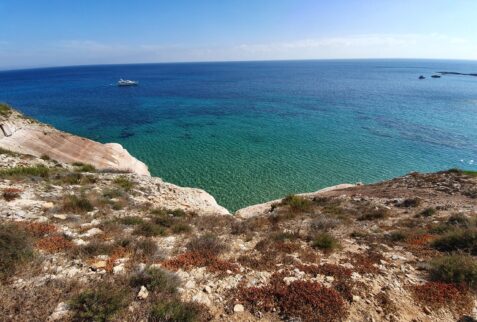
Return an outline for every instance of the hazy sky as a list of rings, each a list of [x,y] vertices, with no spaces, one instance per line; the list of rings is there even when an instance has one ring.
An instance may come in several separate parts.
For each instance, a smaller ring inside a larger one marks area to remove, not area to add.
[[[0,0],[0,69],[30,67],[87,64],[155,62],[188,61],[351,58],[438,58],[477,59],[477,0],[154,0]]]

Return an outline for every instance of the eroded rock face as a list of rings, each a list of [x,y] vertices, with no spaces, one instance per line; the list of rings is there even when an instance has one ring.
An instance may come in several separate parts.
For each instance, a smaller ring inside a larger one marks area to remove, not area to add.
[[[29,154],[38,157],[45,155],[55,160],[66,163],[80,162],[90,164],[99,169],[112,169],[130,171],[137,174],[150,176],[147,165],[130,155],[128,151],[119,144],[115,143],[104,144],[63,132],[49,126],[26,118],[16,111],[12,110],[11,115],[6,119],[0,121],[4,129],[8,129],[9,136],[3,135],[4,131],[0,137],[0,147],[5,149],[24,154]]]

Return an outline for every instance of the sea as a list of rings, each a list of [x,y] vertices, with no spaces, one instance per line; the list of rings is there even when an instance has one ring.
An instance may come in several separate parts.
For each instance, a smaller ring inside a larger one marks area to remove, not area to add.
[[[250,205],[282,197],[288,194],[313,191],[340,183],[371,183],[403,175],[413,171],[428,172],[456,168],[477,170],[477,77],[464,75],[445,75],[440,78],[430,78],[440,71],[467,73],[477,73],[477,62],[440,60],[311,60],[296,61],[186,63],[83,66],[0,71],[0,101],[8,103],[28,115],[62,130],[102,142],[119,142],[133,155],[147,164],[152,174],[177,185],[202,188],[212,194],[220,204],[232,211]],[[115,84],[121,78],[140,81],[137,87],[119,87]],[[427,79],[418,79],[421,74]]]

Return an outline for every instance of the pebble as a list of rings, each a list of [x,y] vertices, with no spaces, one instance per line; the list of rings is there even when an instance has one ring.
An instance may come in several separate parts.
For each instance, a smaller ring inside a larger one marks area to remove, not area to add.
[[[241,304],[236,304],[233,309],[235,313],[236,312],[237,313],[244,312],[244,306]]]
[[[147,298],[149,295],[149,293],[146,287],[145,286],[141,286],[140,290],[137,296],[138,299],[143,300],[147,299]]]

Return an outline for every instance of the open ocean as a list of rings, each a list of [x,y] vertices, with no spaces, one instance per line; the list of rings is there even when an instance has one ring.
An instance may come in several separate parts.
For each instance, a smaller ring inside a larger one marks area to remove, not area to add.
[[[477,170],[477,76],[446,75],[439,79],[429,78],[437,71],[477,73],[477,62],[424,60],[338,60],[334,61],[299,61],[114,65],[36,69],[0,72],[0,101],[6,102],[27,114],[59,129],[102,142],[118,142],[148,165],[152,174],[178,185],[203,188],[212,194],[220,204],[231,210],[281,197],[290,193],[314,191],[324,187],[346,182],[374,182],[415,171],[437,171],[455,167]],[[120,77],[140,81],[139,87],[118,88],[115,84]],[[417,80],[422,73],[427,79]]]

